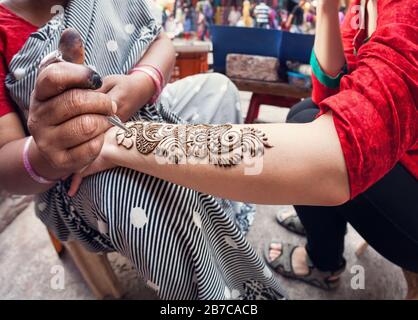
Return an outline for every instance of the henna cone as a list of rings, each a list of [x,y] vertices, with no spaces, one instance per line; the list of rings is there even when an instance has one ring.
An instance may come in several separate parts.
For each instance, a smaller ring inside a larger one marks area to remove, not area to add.
[[[84,64],[85,60],[85,51],[83,41],[78,31],[72,28],[68,28],[62,33],[61,38],[59,44],[59,50],[62,55],[62,57],[65,61],[78,64]]]
[[[72,28],[68,28],[62,33],[58,48],[58,52],[64,61],[81,65],[85,63],[85,50],[83,41],[79,32]],[[89,78],[90,89],[95,90],[100,88],[103,84],[101,76],[95,71],[91,70],[91,74]]]

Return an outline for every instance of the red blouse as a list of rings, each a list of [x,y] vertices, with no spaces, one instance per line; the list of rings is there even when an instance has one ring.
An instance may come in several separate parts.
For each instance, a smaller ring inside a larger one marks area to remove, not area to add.
[[[379,0],[377,3],[378,17],[376,30],[369,40],[365,31],[352,28],[358,21],[358,10],[351,6],[342,27],[342,35],[347,65],[347,74],[340,79],[328,77],[315,67],[316,58],[313,56],[313,101],[319,105],[322,114],[331,110],[344,154],[349,176],[351,196],[353,198],[363,192],[380,179],[399,162],[414,176],[418,179],[418,114],[417,110],[418,100],[418,0]],[[360,0],[355,0],[353,5],[360,5]]]
[[[38,28],[25,20],[19,17],[4,6],[0,4],[0,117],[6,114],[14,111],[13,104],[8,95],[7,90],[5,87],[5,78],[8,72],[8,66],[13,57],[22,47],[29,37],[31,33],[35,32]]]

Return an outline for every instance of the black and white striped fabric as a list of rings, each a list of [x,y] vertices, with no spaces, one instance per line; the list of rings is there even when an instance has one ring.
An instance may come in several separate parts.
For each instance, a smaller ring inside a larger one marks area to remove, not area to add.
[[[116,168],[84,179],[76,198],[67,197],[68,182],[63,182],[37,198],[36,211],[41,220],[63,241],[74,239],[80,241],[90,250],[100,252],[117,251],[131,259],[142,279],[164,299],[282,299],[284,295],[276,278],[246,240],[236,220],[236,213],[229,201],[219,199],[125,168]],[[156,24],[144,0],[71,0],[66,8],[64,15],[55,17],[48,24],[32,35],[20,52],[13,59],[9,67],[10,73],[6,81],[12,97],[26,116],[28,110],[30,94],[34,87],[39,63],[48,53],[56,50],[61,32],[66,27],[74,27],[81,33],[86,46],[86,62],[104,76],[112,74],[125,74],[135,65],[158,34],[160,29]],[[159,103],[144,107],[133,119],[141,118],[151,121],[178,123],[182,120]]]

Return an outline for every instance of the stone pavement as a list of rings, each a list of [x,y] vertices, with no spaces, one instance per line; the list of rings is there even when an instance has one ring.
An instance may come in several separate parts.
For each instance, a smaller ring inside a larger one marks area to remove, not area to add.
[[[35,216],[32,205],[19,216],[0,235],[0,299],[95,299],[92,295],[69,256],[64,255],[61,260],[55,252],[50,241],[45,228]],[[400,299],[405,295],[406,286],[400,269],[384,259],[371,248],[359,259],[354,255],[354,251],[362,239],[350,228],[346,243],[346,257],[348,261],[348,269],[343,276],[343,285],[336,292],[326,292],[306,285],[300,282],[296,282],[283,279],[283,286],[288,289],[289,294],[292,299]],[[274,217],[277,210],[287,210],[287,207],[267,206],[258,206],[258,212],[253,226],[248,237],[252,244],[257,248],[261,250],[265,241],[274,238],[285,241],[295,241],[303,243],[303,238],[289,233],[275,223]],[[153,299],[157,298],[153,291],[147,288],[138,278],[129,261],[117,254],[111,254],[110,259],[113,267],[126,293],[124,299]],[[365,271],[365,290],[353,290],[350,285],[353,275],[349,271],[354,265],[363,267]],[[51,281],[54,275],[53,271],[56,265],[64,265],[65,275],[65,290],[55,290],[51,288]]]

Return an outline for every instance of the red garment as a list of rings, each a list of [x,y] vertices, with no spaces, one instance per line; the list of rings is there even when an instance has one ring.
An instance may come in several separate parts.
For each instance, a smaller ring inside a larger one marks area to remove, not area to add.
[[[332,110],[335,126],[338,133],[345,158],[350,182],[350,189],[352,198],[363,192],[380,179],[400,161],[412,175],[418,178],[418,115],[417,111],[418,99],[418,0],[378,0],[377,4],[378,16],[377,27],[369,41],[363,44],[367,37],[365,31],[352,28],[352,23],[356,21],[356,11],[350,8],[342,27],[342,35],[349,74],[341,79],[339,90],[327,88],[314,77],[313,97],[319,105],[322,114]],[[355,0],[353,5],[359,5],[361,0]]]
[[[35,32],[38,28],[23,19],[19,17],[4,6],[0,4],[0,117],[6,114],[14,111],[13,103],[10,99],[4,83],[5,82],[5,78],[8,72],[8,66],[13,57],[22,47],[29,37],[31,33]]]

